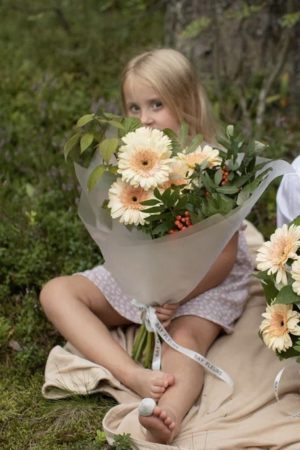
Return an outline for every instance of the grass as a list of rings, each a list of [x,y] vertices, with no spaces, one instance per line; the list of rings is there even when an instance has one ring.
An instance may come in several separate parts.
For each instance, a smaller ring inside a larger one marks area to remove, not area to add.
[[[96,430],[101,427],[101,421],[106,411],[114,404],[112,400],[99,395],[95,395],[88,397],[74,397],[66,400],[50,401],[41,398],[40,389],[43,382],[43,375],[41,371],[29,377],[17,378],[16,373],[5,370],[5,378],[10,373],[12,377],[6,378],[6,382],[1,383],[0,417],[1,423],[1,433],[0,444],[2,449],[12,450],[29,449],[58,449],[93,448],[95,442]]]

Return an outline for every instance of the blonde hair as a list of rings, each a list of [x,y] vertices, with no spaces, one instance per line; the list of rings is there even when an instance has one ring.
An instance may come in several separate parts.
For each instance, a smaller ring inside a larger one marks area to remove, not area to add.
[[[189,126],[191,135],[201,133],[206,141],[212,143],[216,143],[217,126],[211,111],[210,103],[193,67],[187,58],[181,53],[172,49],[164,48],[145,52],[135,57],[128,62],[123,71],[121,82],[123,108],[125,109],[124,89],[123,89],[125,81],[132,75],[140,77],[151,85],[158,93],[165,104],[167,104],[179,122],[185,121]]]

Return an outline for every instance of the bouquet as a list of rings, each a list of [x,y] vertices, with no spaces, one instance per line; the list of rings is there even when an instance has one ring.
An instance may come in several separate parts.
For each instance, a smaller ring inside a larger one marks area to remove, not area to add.
[[[267,347],[273,350],[281,360],[292,357],[296,357],[296,361],[300,364],[300,215],[295,220],[288,225],[284,225],[276,230],[271,236],[269,241],[265,242],[258,250],[256,261],[258,270],[257,275],[262,284],[266,298],[267,304],[266,312],[262,314],[264,318],[259,329],[259,333]]]
[[[204,143],[200,134],[190,138],[188,126],[182,123],[178,136],[170,129],[160,130],[143,127],[137,119],[103,113],[99,115],[88,114],[80,118],[77,123],[76,132],[65,145],[65,158],[71,157],[75,162],[75,168],[82,190],[79,205],[79,214],[89,232],[100,248],[105,260],[105,266],[141,310],[141,321],[145,323],[138,333],[134,348],[134,358],[150,364],[154,338],[145,331],[155,329],[164,340],[166,336],[154,317],[150,320],[151,305],[179,302],[199,283],[231,237],[240,227],[242,222],[269,183],[276,177],[290,171],[290,165],[282,161],[271,162],[257,157],[256,150],[263,145],[254,141],[245,142],[230,124],[226,129],[226,136],[216,147]]]

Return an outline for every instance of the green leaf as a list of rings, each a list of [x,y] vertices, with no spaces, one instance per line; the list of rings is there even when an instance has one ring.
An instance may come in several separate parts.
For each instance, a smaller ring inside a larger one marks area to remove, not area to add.
[[[186,145],[189,129],[189,125],[185,122],[183,122],[180,127],[178,138],[179,144],[181,146],[182,150]]]
[[[202,134],[198,134],[194,136],[190,145],[186,150],[186,152],[187,154],[195,151],[199,146],[202,142],[203,141],[203,137]]]
[[[123,119],[122,116],[112,113],[108,112],[103,112],[103,117],[110,120],[115,120],[119,121]]]
[[[146,208],[144,211],[150,214],[158,214],[162,212],[162,206],[155,206],[157,207],[153,206],[155,207]]]
[[[117,175],[118,171],[118,167],[114,165],[110,164],[106,166],[106,170],[110,173],[114,175]]]
[[[244,189],[239,192],[236,202],[238,207],[239,206],[241,205],[250,197],[251,193],[249,190]]]
[[[91,145],[94,139],[94,135],[91,133],[86,133],[84,134],[83,134],[80,140],[80,146],[81,154]]]
[[[172,148],[172,156],[175,156],[178,152],[182,151],[182,148],[178,140],[178,136],[177,135],[172,129],[166,128],[164,130],[163,128],[163,133],[171,140]]]
[[[160,200],[162,200],[162,195],[159,190],[158,188],[155,188],[153,192],[155,197]]]
[[[294,304],[300,303],[300,296],[297,295],[293,290],[291,286],[284,286],[279,292],[276,298],[276,299],[275,303],[288,304]]]
[[[117,138],[107,138],[100,142],[97,147],[102,157],[105,162],[109,162],[109,161],[114,153],[117,149],[121,141]]]
[[[66,143],[64,146],[64,154],[66,161],[67,159],[69,154],[72,149],[76,146],[79,141],[80,137],[80,133],[77,133],[71,137]]]
[[[123,124],[120,122],[116,120],[104,119],[103,120],[102,118],[98,120],[100,124],[107,124],[116,128],[123,130],[125,129]]]
[[[226,128],[226,134],[229,138],[233,136],[234,136],[234,126],[232,125],[228,125]]]
[[[87,182],[88,190],[90,191],[94,188],[103,175],[106,169],[106,167],[102,165],[101,165],[99,166],[98,166],[93,170],[88,179],[88,184]]]
[[[222,180],[223,172],[221,168],[217,170],[214,176],[214,182],[217,186],[218,185],[220,184]]]
[[[170,228],[168,224],[166,223],[161,223],[152,230],[152,234],[155,235],[160,235],[160,236],[164,235],[168,232]]]
[[[160,202],[156,199],[149,199],[151,200],[146,200],[140,203],[143,204],[141,205],[150,206],[156,205]]]
[[[232,160],[226,160],[226,165],[229,171],[235,171],[240,168],[240,163],[239,163],[235,161],[235,162]]]
[[[237,193],[239,190],[240,189],[236,186],[228,186],[224,185],[226,186],[216,187],[216,190],[217,192],[229,195]]]
[[[279,291],[275,287],[273,278],[265,272],[260,271],[255,273],[256,278],[258,278],[261,282],[264,291],[268,304],[270,304],[277,296]]]
[[[106,436],[105,432],[98,429],[96,431],[96,436],[95,441],[99,444],[104,445],[106,442]]]
[[[135,131],[137,128],[141,127],[141,123],[139,119],[134,117],[126,117],[123,122],[124,129],[124,133],[126,134],[129,132]]]
[[[77,127],[79,128],[82,127],[93,120],[94,120],[95,116],[95,114],[87,114],[85,115],[84,115],[78,119],[76,126]]]
[[[298,216],[292,221],[290,225],[295,224],[293,225],[300,226],[300,215]]]
[[[203,184],[207,190],[208,191],[214,190],[216,186],[215,185],[213,181],[210,178],[207,172],[202,172],[202,175],[201,180],[203,183]]]

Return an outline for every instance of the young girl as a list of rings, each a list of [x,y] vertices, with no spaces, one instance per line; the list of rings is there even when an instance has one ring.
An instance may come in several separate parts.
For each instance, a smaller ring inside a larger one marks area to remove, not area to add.
[[[133,323],[141,323],[140,313],[131,303],[131,299],[120,289],[110,273],[102,265],[82,273],[56,278],[45,285],[41,293],[41,302],[46,314],[63,336],[68,340],[87,358],[105,367],[122,383],[143,397],[151,397],[158,402],[151,416],[140,416],[140,423],[146,428],[149,440],[159,443],[168,443],[174,440],[180,429],[181,422],[201,392],[203,384],[203,368],[195,362],[164,344],[162,352],[162,371],[152,371],[139,366],[111,337],[108,329],[118,326],[127,326]],[[159,49],[141,54],[130,61],[123,72],[122,85],[122,97],[125,114],[139,118],[144,126],[161,129],[170,128],[177,133],[181,121],[186,121],[190,125],[191,135],[201,132],[208,143],[216,143],[216,128],[205,93],[189,61],[179,52],[169,49]],[[247,298],[247,283],[252,269],[242,232],[238,232],[231,238],[206,275],[192,292],[178,304],[168,304],[156,307],[157,315],[177,343],[204,355],[222,330],[228,333],[232,332],[234,322],[241,314]]]

